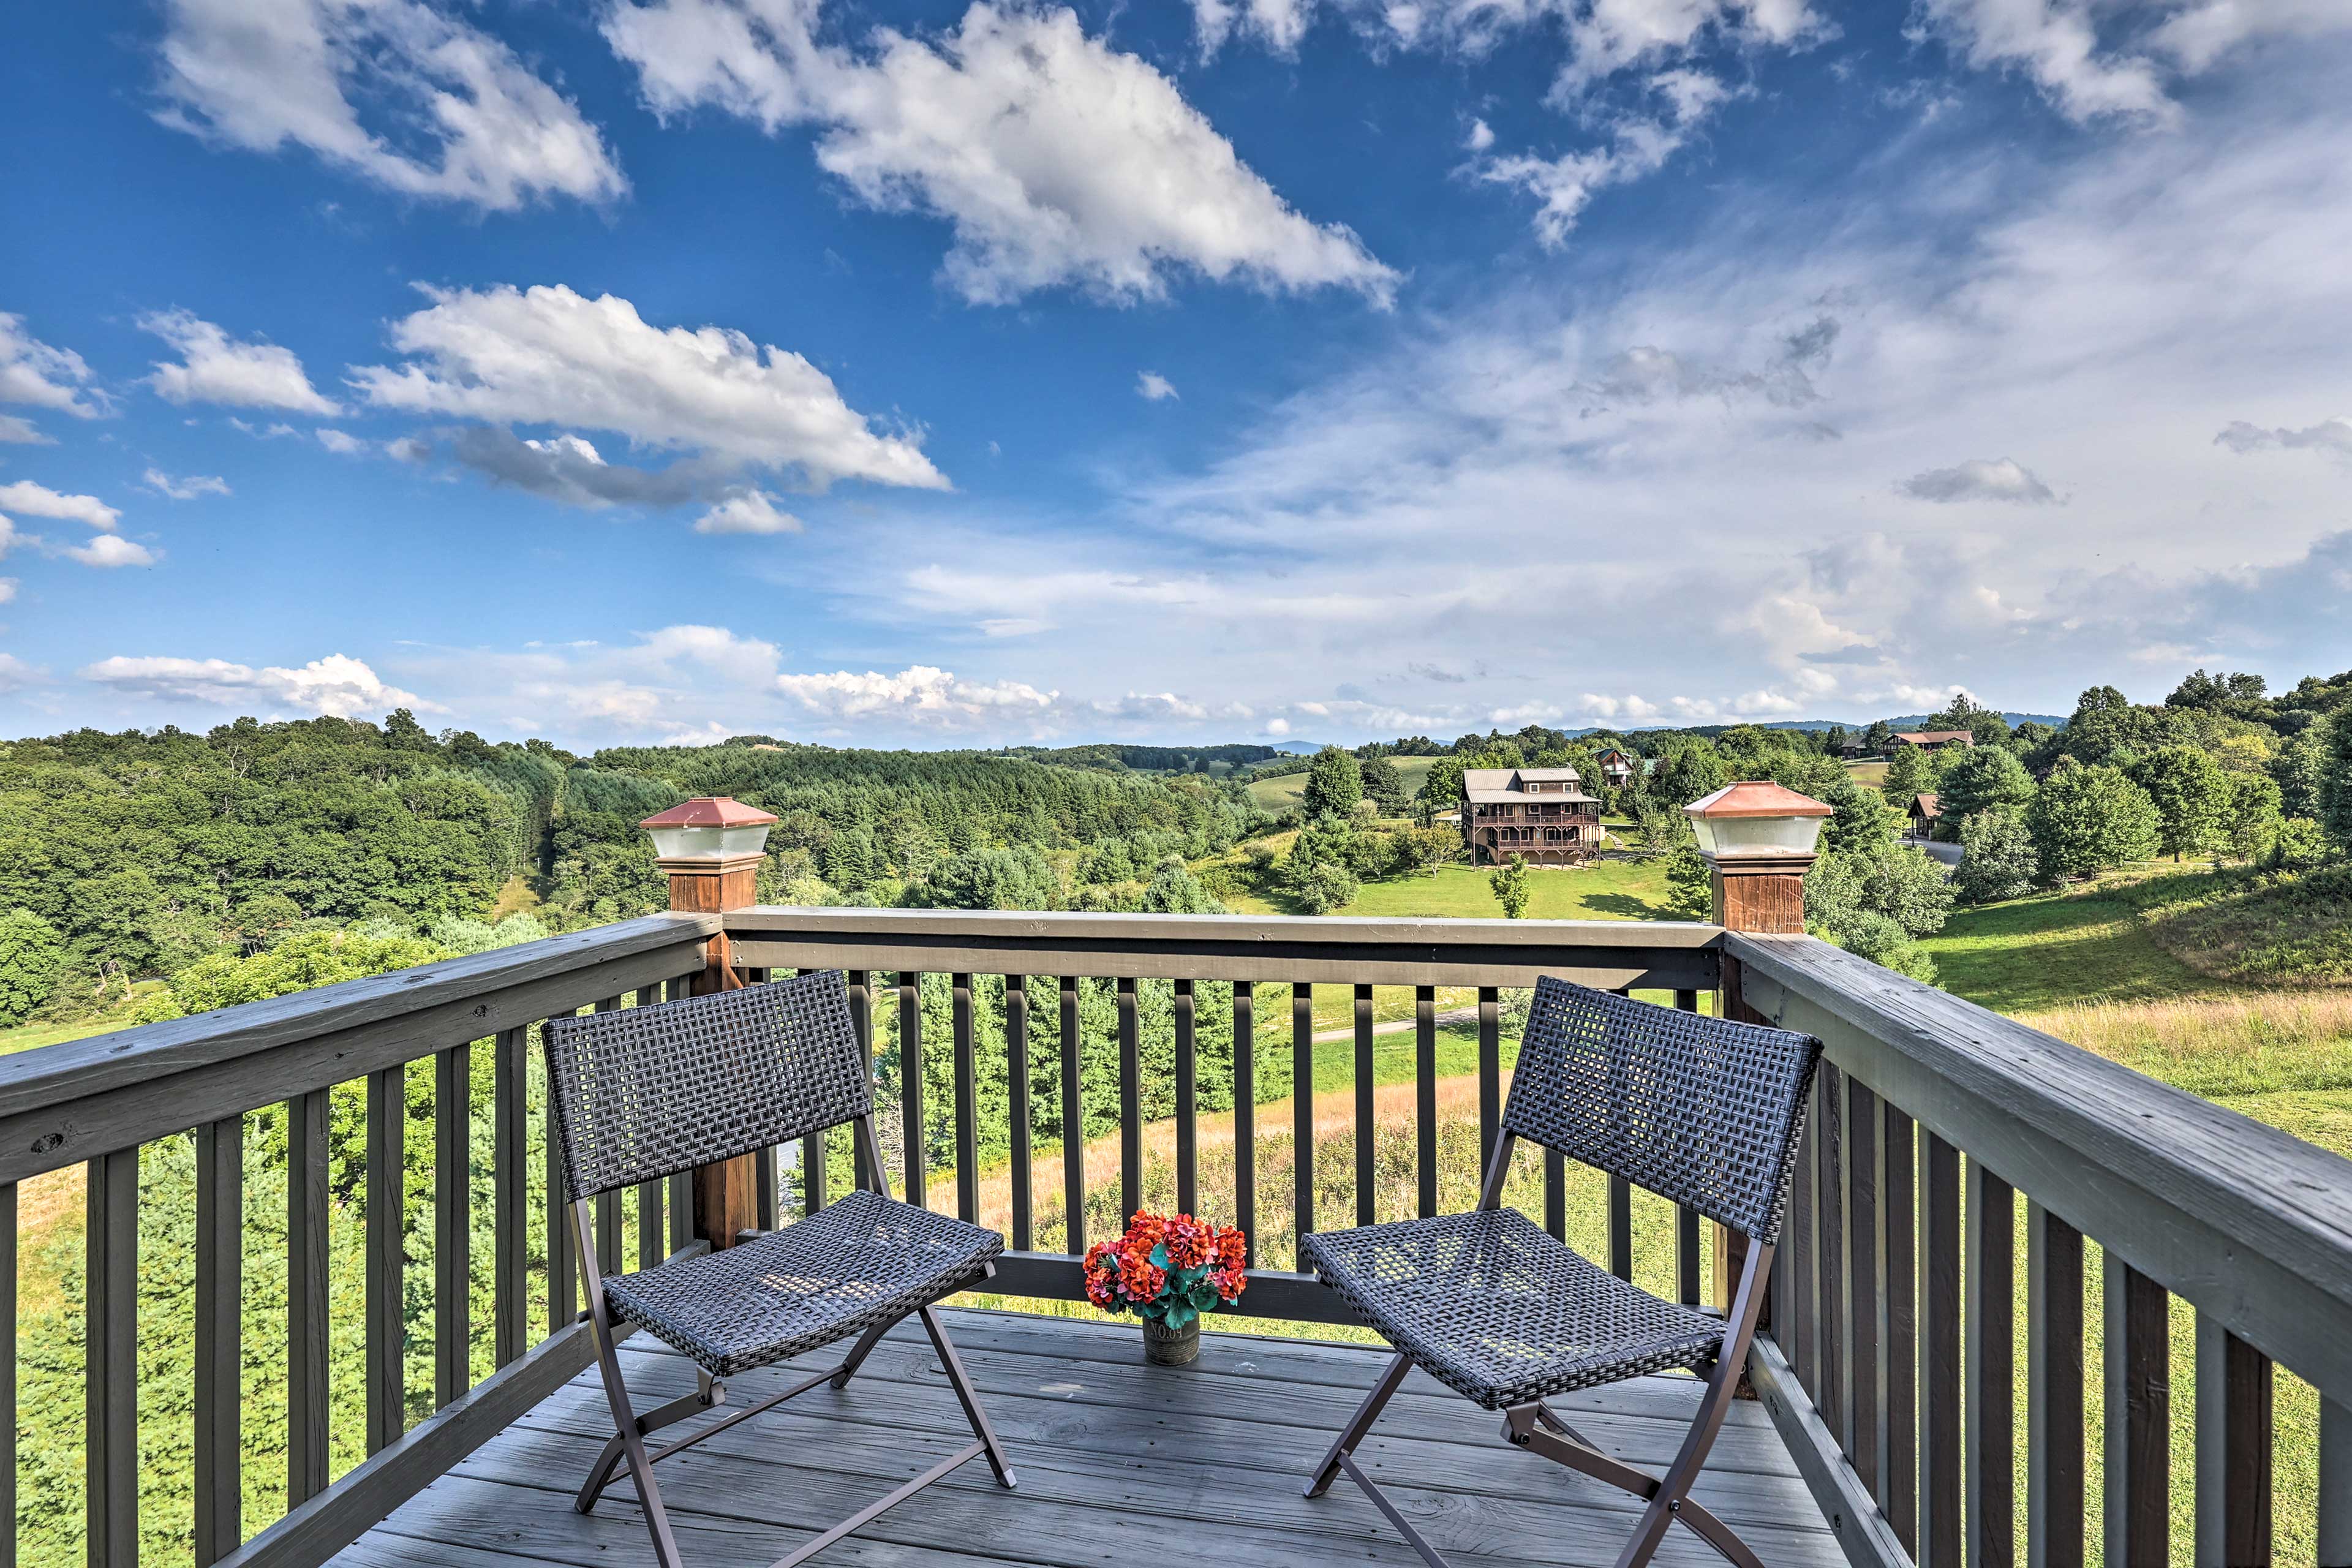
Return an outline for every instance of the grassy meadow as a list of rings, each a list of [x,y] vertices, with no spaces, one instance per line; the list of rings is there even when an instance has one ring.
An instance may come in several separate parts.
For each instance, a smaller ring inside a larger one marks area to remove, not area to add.
[[[1248,786],[1248,794],[1256,804],[1269,811],[1279,812],[1296,807],[1302,800],[1307,774],[1304,770],[1297,773],[1253,781]],[[1391,757],[1409,795],[1418,794],[1435,759],[1425,757]]]

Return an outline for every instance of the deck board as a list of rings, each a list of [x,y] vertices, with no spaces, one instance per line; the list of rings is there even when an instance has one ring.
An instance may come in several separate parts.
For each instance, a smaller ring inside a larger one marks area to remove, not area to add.
[[[1416,1566],[1419,1560],[1344,1477],[1323,1500],[1299,1497],[1304,1474],[1380,1371],[1381,1352],[1352,1346],[1212,1334],[1192,1369],[1146,1367],[1133,1327],[989,1312],[952,1312],[950,1327],[1019,1473],[1019,1490],[1002,1491],[978,1459],[814,1560],[823,1568],[1129,1568],[1136,1561],[1196,1553],[1241,1568],[1303,1562]],[[846,1392],[821,1387],[662,1465],[658,1473],[683,1552],[695,1568],[760,1568],[969,1439],[958,1408],[920,1327],[900,1326]],[[1402,1509],[1460,1568],[1583,1568],[1609,1564],[1635,1516],[1632,1499],[1511,1448],[1498,1439],[1499,1419],[1414,1373],[1358,1454]],[[572,1493],[610,1427],[593,1371],[559,1392],[340,1555],[341,1568],[520,1568],[524,1563],[650,1563],[640,1512],[625,1483],[587,1517],[570,1508]],[[1845,1561],[1761,1408],[1737,1406],[1695,1496],[1735,1525],[1769,1563],[1827,1567]],[[1604,1450],[1654,1469],[1669,1459],[1698,1394],[1694,1380],[1661,1376],[1567,1397],[1554,1404]],[[625,1374],[642,1408],[691,1388],[691,1364],[639,1336],[624,1353]],[[1675,1531],[1656,1560],[1669,1565],[1719,1563],[1696,1539]],[[772,1369],[730,1381],[738,1403],[781,1385],[784,1373]],[[1164,1544],[1187,1535],[1202,1542],[1191,1552]]]

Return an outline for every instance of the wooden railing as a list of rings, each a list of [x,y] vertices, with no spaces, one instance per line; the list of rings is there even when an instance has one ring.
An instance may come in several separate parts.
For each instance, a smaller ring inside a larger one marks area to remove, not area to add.
[[[1386,1218],[1374,1194],[1374,986],[1413,990],[1412,1212],[1428,1215],[1491,1148],[1506,1086],[1503,993],[1546,973],[1697,1007],[1708,990],[1729,1010],[1819,1034],[1829,1049],[1753,1380],[1855,1563],[2007,1563],[2012,1552],[2014,1192],[2028,1207],[2028,1557],[2053,1567],[2084,1558],[2084,1237],[2107,1251],[2106,1561],[2162,1563],[2168,1511],[2166,1292],[2198,1310],[2199,1563],[2268,1563],[2268,1366],[2292,1367],[2329,1402],[2318,1462],[2321,1562],[2349,1562],[2352,1375],[2352,1163],[1817,942],[1668,922],[1321,920],[758,908],[646,919],[0,1061],[0,1236],[15,1247],[16,1183],[78,1163],[87,1172],[89,1563],[106,1568],[137,1563],[138,1150],[194,1129],[196,1146],[195,1561],[283,1568],[319,1563],[587,1363],[562,1228],[546,1226],[547,1172],[527,1170],[533,1025],[546,1017],[709,984],[714,955],[742,976],[840,967],[867,1042],[894,1011],[907,1195],[950,1206],[929,1184],[952,1165],[955,1211],[979,1218],[982,1052],[1005,1053],[1010,1252],[993,1288],[1013,1296],[1078,1298],[1088,1183],[1108,1183],[1077,1135],[1062,1140],[1061,1225],[1042,1226],[1034,1128],[1082,1128],[1080,1052],[1116,1049],[1120,1212],[1138,1207],[1146,1177],[1141,984],[1172,988],[1175,1201],[1200,1205],[1200,987],[1231,984],[1232,1072],[1233,1213],[1248,1230],[1286,1219],[1295,1234]],[[404,1064],[433,1058],[436,1172],[467,1169],[469,1051],[495,1051],[495,1374],[469,1389],[464,1240],[478,1226],[464,1182],[436,1182],[434,1415],[404,1432],[400,1193]],[[238,1418],[243,1113],[280,1103],[288,1111],[289,1514],[241,1545]],[[326,1363],[327,1090],[366,1081],[367,1461],[328,1483]],[[1352,1005],[1352,1202],[1331,1213],[1308,1158],[1293,1158],[1290,1192],[1258,1192],[1256,1063],[1288,1033],[1293,1155],[1316,1142],[1316,987],[1346,986]],[[1672,1256],[1670,1290],[1687,1303],[1710,1298],[1702,1222],[1608,1182],[1599,1260],[1631,1278],[1636,1254]],[[1441,987],[1475,994],[1477,1140],[1444,1165],[1437,1070]],[[778,1226],[826,1199],[827,1161],[815,1144],[759,1159],[759,1224]],[[634,1195],[640,1267],[690,1244],[704,1227],[686,1179]],[[1339,1320],[1328,1291],[1256,1258],[1246,1310],[1270,1318]],[[1089,1047],[1079,1025],[1082,985],[1112,989],[1115,1040]],[[1564,1235],[1571,1173],[1553,1156],[1537,1179],[1546,1227]],[[978,976],[1051,977],[1043,1008],[1016,983],[982,1028]],[[926,1037],[921,979],[948,977],[947,1038]],[[1032,1060],[1058,1059],[1060,1105],[1031,1105]],[[949,1052],[948,1104],[927,1103],[925,1055]],[[1289,1024],[1258,1016],[1259,986],[1287,986]],[[600,1210],[600,1248],[621,1254],[623,1205]]]

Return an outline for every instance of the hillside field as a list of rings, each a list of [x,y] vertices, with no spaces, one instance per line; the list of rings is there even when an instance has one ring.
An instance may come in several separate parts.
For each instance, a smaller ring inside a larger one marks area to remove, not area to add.
[[[1253,782],[1248,787],[1250,797],[1266,810],[1279,812],[1296,807],[1302,798],[1307,774],[1303,772]],[[1403,782],[1408,795],[1418,794],[1434,761],[1428,757],[1391,757],[1391,761]]]

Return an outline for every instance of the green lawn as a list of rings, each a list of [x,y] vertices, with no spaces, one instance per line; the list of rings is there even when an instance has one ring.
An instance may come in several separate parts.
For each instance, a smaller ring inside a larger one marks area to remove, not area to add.
[[[1580,868],[1531,868],[1529,918],[1665,920],[1676,918],[1666,905],[1663,859],[1644,861],[1608,860]],[[1433,874],[1364,883],[1357,900],[1341,912],[1350,916],[1500,918],[1502,911],[1489,886],[1490,868],[1448,864]],[[1239,913],[1290,913],[1276,901],[1243,893],[1224,900]]]
[[[1956,910],[1942,931],[1923,941],[1937,965],[1939,984],[1953,993],[2002,1013],[2030,1012],[2089,1001],[2138,1002],[2190,994],[2219,994],[2240,989],[2199,973],[2158,947],[2122,899],[2095,889],[2082,892],[2036,895],[2005,903]]]
[[[1302,798],[1307,774],[1303,772],[1253,782],[1247,788],[1251,797],[1265,809],[1278,812],[1295,807]],[[1418,794],[1435,759],[1427,757],[1400,757],[1390,759],[1403,783],[1408,795]]]

